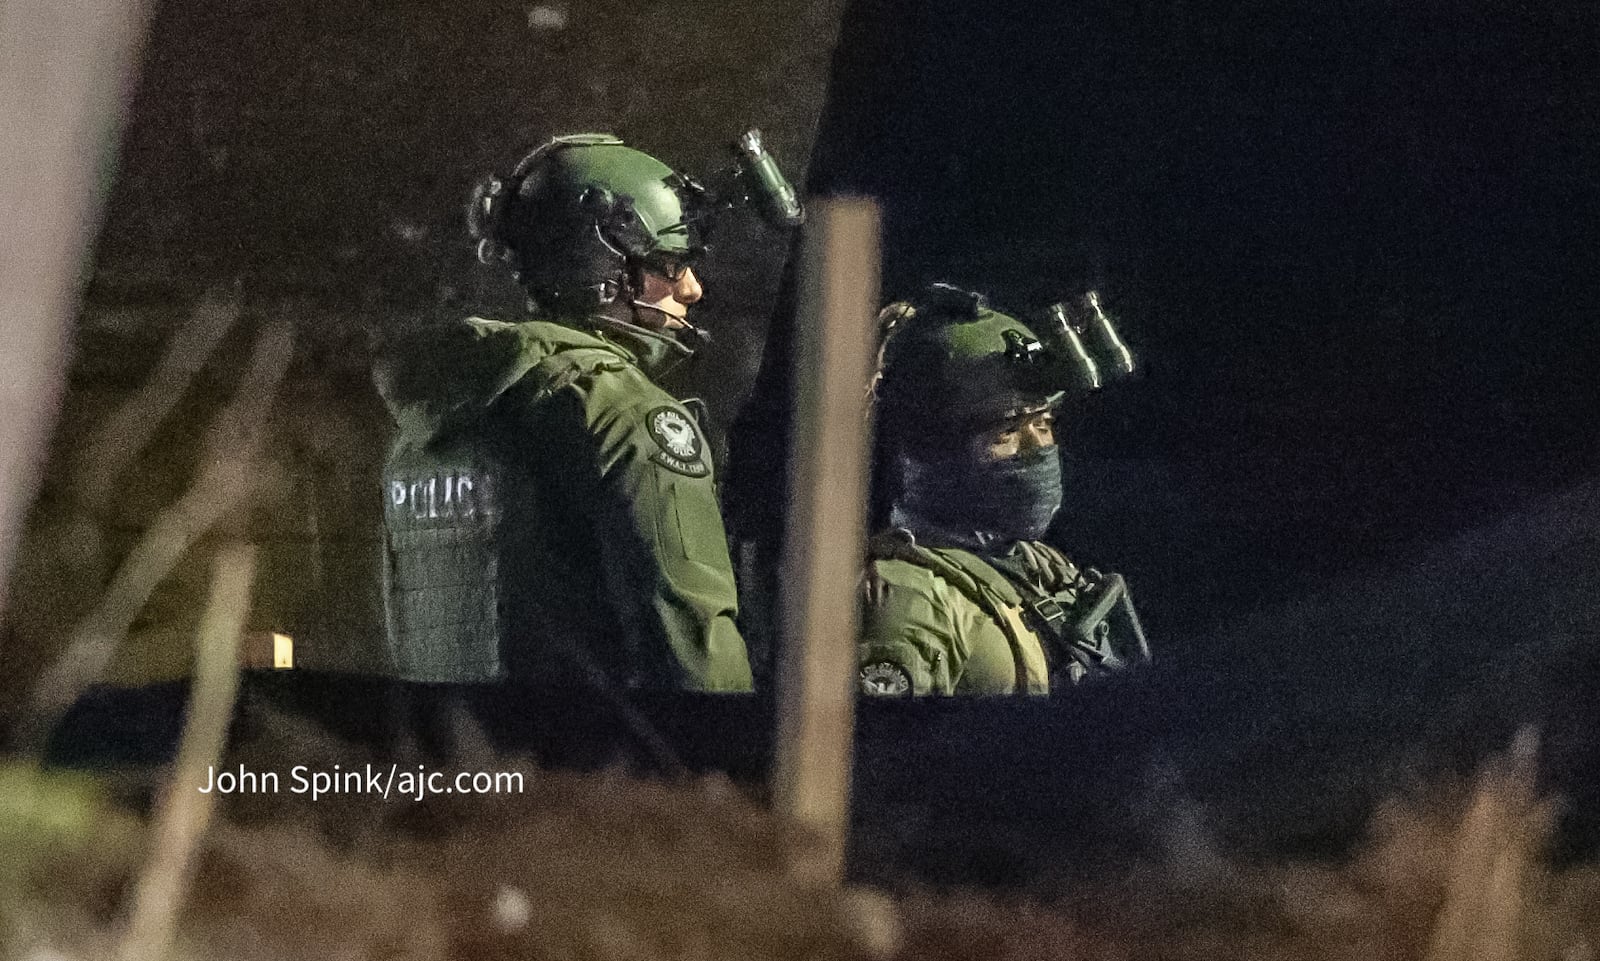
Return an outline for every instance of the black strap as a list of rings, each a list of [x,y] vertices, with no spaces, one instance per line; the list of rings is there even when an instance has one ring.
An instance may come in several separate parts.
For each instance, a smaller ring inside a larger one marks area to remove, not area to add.
[[[994,566],[1014,585],[1022,599],[1024,614],[1035,631],[1046,640],[1053,675],[1079,667],[1078,677],[1108,673],[1150,660],[1149,649],[1141,625],[1131,603],[1124,579],[1118,574],[1102,575],[1092,570],[1081,572],[1076,583],[1053,594],[1045,591],[1035,583],[1018,557],[994,558]]]

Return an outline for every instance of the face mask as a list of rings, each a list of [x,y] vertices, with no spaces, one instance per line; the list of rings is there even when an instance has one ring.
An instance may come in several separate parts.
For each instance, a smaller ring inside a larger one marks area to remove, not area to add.
[[[924,520],[951,534],[972,535],[979,545],[1005,546],[1020,540],[1035,540],[1043,536],[1062,504],[1062,473],[1058,447],[1050,446],[996,461],[973,462],[960,457],[927,464],[902,457],[903,485],[902,505],[908,517]]]

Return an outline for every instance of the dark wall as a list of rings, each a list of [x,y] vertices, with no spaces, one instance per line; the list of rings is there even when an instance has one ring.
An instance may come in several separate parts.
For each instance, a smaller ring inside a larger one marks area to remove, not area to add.
[[[239,272],[320,282],[391,302],[467,299],[461,287],[477,275],[462,224],[466,198],[475,180],[556,133],[611,130],[689,171],[704,172],[723,161],[725,144],[749,124],[765,127],[770,148],[801,174],[813,133],[840,6],[829,1],[776,7],[687,0],[640,5],[604,0],[582,4],[489,2],[238,0],[224,4],[166,0],[155,21],[101,245],[99,269],[104,274],[230,275]]]

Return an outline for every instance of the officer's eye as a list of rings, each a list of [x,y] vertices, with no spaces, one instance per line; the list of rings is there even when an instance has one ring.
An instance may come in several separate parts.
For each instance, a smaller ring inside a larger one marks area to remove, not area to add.
[[[645,261],[642,266],[645,271],[667,281],[672,284],[676,284],[690,267],[688,262],[674,258],[656,256]]]

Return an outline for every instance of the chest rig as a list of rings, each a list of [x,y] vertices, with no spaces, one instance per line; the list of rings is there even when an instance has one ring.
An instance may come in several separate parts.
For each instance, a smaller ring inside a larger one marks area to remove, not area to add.
[[[1018,666],[1018,693],[1043,693],[1034,676],[1048,675],[1049,689],[1063,690],[1085,679],[1150,661],[1149,647],[1122,576],[1079,568],[1054,548],[1039,542],[1019,542],[1012,554],[1001,558],[977,555],[964,550],[921,546],[907,530],[895,530],[873,537],[869,543],[871,556],[904,560],[934,571],[993,618],[1010,640]],[[1029,650],[1035,639],[1043,653],[1042,664]]]
[[[1039,542],[1020,542],[1010,556],[988,559],[1016,589],[1021,600],[1024,621],[1046,644],[1053,683],[1075,683],[1089,677],[1110,673],[1150,661],[1149,647],[1123,577],[1119,573],[1104,574],[1092,568],[1079,569],[1052,547]]]

